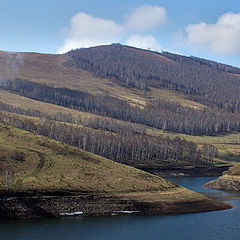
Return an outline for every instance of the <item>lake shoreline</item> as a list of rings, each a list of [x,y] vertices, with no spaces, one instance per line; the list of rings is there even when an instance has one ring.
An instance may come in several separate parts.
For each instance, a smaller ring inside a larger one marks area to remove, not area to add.
[[[120,194],[104,194],[82,193],[82,194],[70,192],[31,192],[11,193],[3,192],[0,196],[0,219],[26,219],[49,218],[55,218],[71,216],[99,216],[132,215],[160,215],[179,214],[205,212],[230,209],[232,206],[223,202],[217,201],[200,194],[195,196],[194,194],[198,194],[183,188],[183,190],[173,192],[173,195],[180,196],[179,200],[169,199],[168,193],[165,195],[155,192]],[[181,191],[186,191],[183,199]]]
[[[144,171],[164,178],[171,177],[218,177],[220,176],[232,166],[233,165],[226,165],[222,166],[189,166],[169,167],[136,167],[139,169]]]
[[[239,192],[240,190],[240,178],[239,176],[235,176],[227,175],[227,174],[220,177],[216,180],[211,181],[205,184],[204,186],[205,188],[209,188],[218,190],[233,191]]]
[[[95,217],[69,216],[63,216],[59,218],[48,218],[20,220],[0,220],[0,239],[13,239],[29,240],[36,239],[36,233],[39,239],[47,239],[45,240],[58,239],[62,240],[69,239],[77,239],[86,240],[93,239],[106,240],[110,239],[123,240],[144,240],[146,239],[153,240],[161,238],[166,239],[174,239],[172,240],[183,239],[209,240],[216,239],[223,240],[231,238],[231,240],[239,240],[239,227],[240,193],[234,192],[213,190],[202,188],[205,183],[215,179],[215,177],[173,177],[168,179],[177,184],[179,184],[189,189],[206,194],[212,198],[229,203],[234,206],[229,210],[200,213],[188,214],[148,216],[138,216],[137,213],[124,213],[123,216]]]

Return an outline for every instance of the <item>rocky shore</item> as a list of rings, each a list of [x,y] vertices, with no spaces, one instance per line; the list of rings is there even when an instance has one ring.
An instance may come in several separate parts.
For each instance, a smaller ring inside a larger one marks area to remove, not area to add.
[[[216,180],[210,182],[206,184],[205,185],[206,188],[210,188],[214,189],[232,191],[240,191],[240,164],[237,164],[235,165],[227,170],[228,171],[223,172],[223,175]]]
[[[240,191],[240,176],[235,176],[227,175],[227,174],[218,178],[217,180],[211,181],[204,185],[204,187],[209,188],[220,190],[233,191]]]
[[[79,193],[55,192],[49,193],[43,193],[37,192],[33,193],[2,193],[0,196],[0,219],[21,219],[44,218],[55,218],[71,216],[108,216],[128,214],[147,215],[162,215],[171,214],[190,213],[221,210],[231,208],[230,205],[211,199],[203,195],[181,188],[182,189],[163,193],[163,192],[115,194],[111,195],[107,194]]]

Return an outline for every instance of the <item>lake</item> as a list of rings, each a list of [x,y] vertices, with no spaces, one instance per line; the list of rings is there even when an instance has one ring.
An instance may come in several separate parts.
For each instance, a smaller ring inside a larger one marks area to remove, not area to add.
[[[20,240],[78,240],[147,240],[200,240],[240,240],[240,193],[203,189],[202,185],[215,178],[207,177],[183,177],[181,178],[171,178],[171,180],[181,185],[196,191],[203,192],[208,195],[224,201],[234,205],[233,209],[221,211],[204,213],[180,215],[160,216],[129,216],[107,217],[86,217],[55,219],[47,219],[27,221],[4,221],[0,222],[0,240],[11,240],[15,239]]]

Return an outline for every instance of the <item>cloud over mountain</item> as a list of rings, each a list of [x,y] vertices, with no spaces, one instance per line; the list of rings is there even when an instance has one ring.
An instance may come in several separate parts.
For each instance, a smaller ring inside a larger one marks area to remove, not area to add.
[[[223,54],[232,54],[240,52],[240,12],[239,14],[228,12],[219,17],[216,23],[208,24],[204,22],[197,24],[192,24],[187,26],[185,30],[187,35],[186,41],[190,45],[205,48],[211,50],[216,53]]]
[[[93,46],[106,44],[110,44],[114,42],[123,42],[126,44],[138,47],[144,48],[161,49],[155,38],[150,34],[153,29],[158,27],[166,21],[166,11],[163,7],[153,6],[149,6],[145,5],[136,8],[126,17],[126,21],[121,24],[116,23],[115,21],[96,17],[87,14],[83,12],[77,13],[71,18],[70,25],[67,36],[62,46],[58,49],[58,53],[64,53],[72,49],[84,47],[89,47]],[[141,35],[142,32],[146,33],[143,35]],[[127,39],[125,43],[123,39]]]
[[[63,46],[57,52],[63,53],[75,48],[85,47],[89,47],[104,44],[110,44],[119,40],[123,32],[122,26],[118,24],[111,20],[107,20],[102,18],[97,18],[82,12],[80,12],[72,17],[70,25],[70,30],[68,36],[65,40]]]

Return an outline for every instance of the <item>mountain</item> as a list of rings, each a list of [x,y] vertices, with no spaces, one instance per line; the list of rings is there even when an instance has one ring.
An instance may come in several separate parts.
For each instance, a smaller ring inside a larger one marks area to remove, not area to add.
[[[144,90],[148,90],[148,87],[164,88],[186,94],[192,99],[208,106],[227,110],[233,112],[239,112],[239,85],[240,69],[225,65],[211,62],[206,60],[190,57],[186,57],[164,52],[162,54],[148,51],[141,50],[130,47],[114,44],[115,45],[75,50],[68,53],[73,59],[69,64],[74,64],[80,68],[90,71],[99,76],[111,78],[114,81],[125,86],[132,86]],[[228,88],[224,87],[228,84]]]
[[[210,61],[184,57],[168,53],[157,53],[115,44],[114,45],[75,50],[63,55],[44,55],[29,53],[3,53],[0,58],[1,70],[0,75],[2,79],[20,82],[25,88],[28,81],[39,83],[36,88],[40,87],[39,82],[54,87],[53,91],[57,91],[59,87],[73,90],[64,93],[64,99],[68,98],[68,103],[54,99],[47,99],[27,93],[13,87],[9,82],[4,84],[3,88],[25,96],[39,100],[80,109],[85,111],[116,118],[121,120],[134,122],[164,130],[195,135],[214,135],[239,131],[239,83],[239,69],[224,65],[217,67]],[[87,97],[88,104],[84,102],[81,106],[73,99],[73,95],[84,93],[84,101]],[[140,107],[141,111],[136,117],[136,107]],[[126,108],[127,114],[122,114],[121,107]],[[100,100],[102,105],[97,106]]]
[[[223,209],[230,206],[215,201],[171,183],[161,178],[133,168],[134,167],[159,175],[179,174],[194,175],[218,175],[239,160],[240,151],[239,92],[240,78],[239,69],[210,61],[193,57],[186,57],[166,52],[160,53],[143,50],[117,44],[74,50],[62,55],[27,53],[0,52],[0,180],[1,184],[0,201],[0,216],[12,218],[70,215],[103,215],[120,214],[128,212],[142,214],[162,214],[196,212]]]
[[[117,44],[74,50],[62,55],[58,55],[31,53],[22,53],[0,52],[0,76],[1,80],[0,97],[0,109],[23,115],[72,124],[72,132],[78,127],[83,126],[88,129],[84,138],[87,142],[79,146],[77,136],[74,141],[55,137],[55,139],[66,142],[111,159],[132,165],[146,168],[155,167],[163,168],[177,166],[181,168],[192,166],[205,167],[210,168],[224,164],[227,159],[231,164],[239,158],[240,149],[239,144],[239,69],[233,67],[194,57],[186,57],[166,52],[160,53],[143,50]],[[92,148],[93,139],[86,136],[91,132],[100,143],[101,135],[115,143],[110,149],[103,143],[96,148]],[[55,135],[44,131],[45,136]],[[132,138],[140,140],[133,142]],[[156,148],[160,144],[162,148]]]

